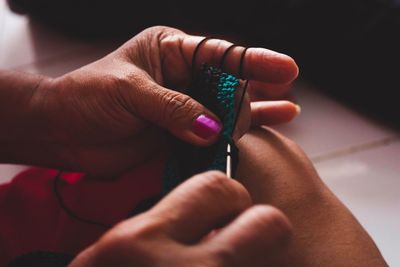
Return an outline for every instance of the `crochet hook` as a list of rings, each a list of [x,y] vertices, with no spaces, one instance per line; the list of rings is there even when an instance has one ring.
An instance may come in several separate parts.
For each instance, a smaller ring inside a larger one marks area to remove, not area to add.
[[[231,147],[229,143],[227,145],[227,150],[226,167],[226,173],[227,177],[232,178],[231,175],[231,165],[232,161],[231,154]]]

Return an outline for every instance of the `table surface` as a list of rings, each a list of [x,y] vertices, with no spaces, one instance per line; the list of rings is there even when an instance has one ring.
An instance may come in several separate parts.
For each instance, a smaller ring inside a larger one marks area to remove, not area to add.
[[[390,266],[400,266],[400,255],[397,250],[400,246],[400,192],[400,133],[381,124],[322,94],[319,90],[304,82],[300,82],[295,85],[295,96],[302,109],[301,115],[289,124],[275,127],[280,131],[298,143],[312,160],[322,179],[353,213],[373,238]],[[57,33],[44,29],[22,16],[15,15],[8,10],[4,1],[0,1],[0,68],[20,70],[35,73],[40,73],[55,77],[95,60],[111,51],[120,44],[116,43],[93,43],[74,40]],[[22,170],[24,166],[0,164],[0,184],[9,181],[14,175]]]

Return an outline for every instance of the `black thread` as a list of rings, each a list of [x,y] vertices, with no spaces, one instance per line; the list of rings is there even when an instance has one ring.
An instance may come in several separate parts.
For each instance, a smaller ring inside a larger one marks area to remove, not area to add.
[[[234,48],[239,46],[235,44],[233,44],[227,48],[224,53],[221,59],[219,68],[222,70],[225,63],[226,57],[227,59],[228,53]]]
[[[193,53],[192,58],[192,77],[195,77],[195,71],[197,55],[202,44],[203,44],[207,41],[213,38],[209,37],[206,37],[200,41],[197,45]]]
[[[244,85],[242,94],[239,101],[238,109],[236,113],[235,119],[232,131],[232,135],[235,130],[241,111],[246,92],[248,87],[249,81],[250,80],[246,80]],[[210,37],[206,37],[200,41],[197,45],[193,53],[192,58],[192,77],[195,77],[195,68],[197,57],[197,55],[199,51],[201,46],[207,41],[213,38]],[[243,80],[244,79],[243,75],[244,69],[244,62],[246,53],[249,48],[247,46],[243,51],[241,55],[238,74],[239,78]],[[239,45],[233,44],[232,44],[225,50],[223,55],[221,59],[219,68],[222,69],[222,68],[229,53],[232,49],[238,46]]]
[[[245,96],[248,86],[249,80],[246,80],[241,97],[239,103],[238,108],[238,112],[237,110],[236,115],[232,131],[232,135],[235,130],[242,107]],[[243,71],[244,61],[245,55],[248,49],[249,48],[245,48],[242,53],[240,61],[239,70],[239,77],[242,78],[243,78]]]
[[[113,226],[104,223],[93,221],[93,220],[82,217],[76,214],[70,209],[68,208],[63,199],[62,196],[59,191],[59,185],[62,172],[62,171],[59,170],[57,174],[54,178],[53,187],[53,191],[60,206],[67,215],[72,218],[83,223],[94,225],[100,227],[107,229],[111,228]]]
[[[241,56],[239,68],[239,77],[240,79],[244,79],[243,74],[243,69],[245,56],[248,49],[247,46],[243,51]]]

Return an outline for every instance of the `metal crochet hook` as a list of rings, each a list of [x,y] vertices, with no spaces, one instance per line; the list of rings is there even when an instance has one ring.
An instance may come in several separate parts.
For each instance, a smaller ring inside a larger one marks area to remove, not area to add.
[[[226,173],[227,177],[232,178],[232,154],[231,145],[229,142],[227,145],[226,170]],[[247,80],[246,80],[240,100],[239,105],[239,106],[234,123],[233,130],[233,132],[236,127],[236,126],[241,110],[245,96],[249,81]],[[232,135],[233,137],[233,133],[232,131]]]
[[[226,176],[230,178],[232,178],[232,154],[231,145],[232,144],[228,143],[226,153],[227,153],[226,160]],[[240,98],[239,106],[234,122],[232,132],[232,136],[233,138],[233,133],[236,127],[236,126],[241,110],[245,96],[249,81],[250,80],[246,80],[244,86],[242,94]],[[243,71],[244,59],[248,48],[244,48],[240,59],[239,72],[239,78],[243,78]],[[239,45],[232,44],[224,53],[220,63],[220,69],[222,69],[229,51],[238,46]]]
[[[232,178],[232,171],[231,169],[232,163],[231,150],[231,146],[228,142],[227,146],[227,150],[226,167],[226,173],[227,177]]]

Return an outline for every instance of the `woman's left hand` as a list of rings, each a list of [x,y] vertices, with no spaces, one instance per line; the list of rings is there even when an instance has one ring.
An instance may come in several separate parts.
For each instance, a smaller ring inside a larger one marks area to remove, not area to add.
[[[95,62],[55,79],[44,79],[34,93],[32,99],[35,114],[40,122],[40,131],[36,132],[35,142],[31,148],[36,147],[35,164],[87,172],[96,175],[110,175],[119,173],[129,169],[160,152],[163,148],[162,127],[178,138],[195,145],[206,146],[215,141],[220,130],[218,118],[198,102],[183,93],[191,83],[192,56],[196,47],[203,38],[189,35],[175,29],[160,26],[147,29],[127,42],[114,52]],[[245,54],[243,68],[243,78],[251,80],[249,91],[251,95],[246,98],[241,118],[238,124],[236,138],[240,137],[248,128],[251,122],[256,125],[287,122],[297,115],[297,106],[289,101],[262,101],[264,96],[273,95],[278,98],[285,93],[289,84],[298,76],[298,69],[293,59],[288,56],[262,48],[249,48]],[[224,51],[232,44],[224,40],[210,39],[201,46],[199,50],[196,69],[204,62],[218,66]],[[238,76],[240,60],[244,47],[236,47],[228,53],[224,70]],[[199,115],[206,115],[210,121],[199,120]],[[250,105],[249,99],[259,100]]]

